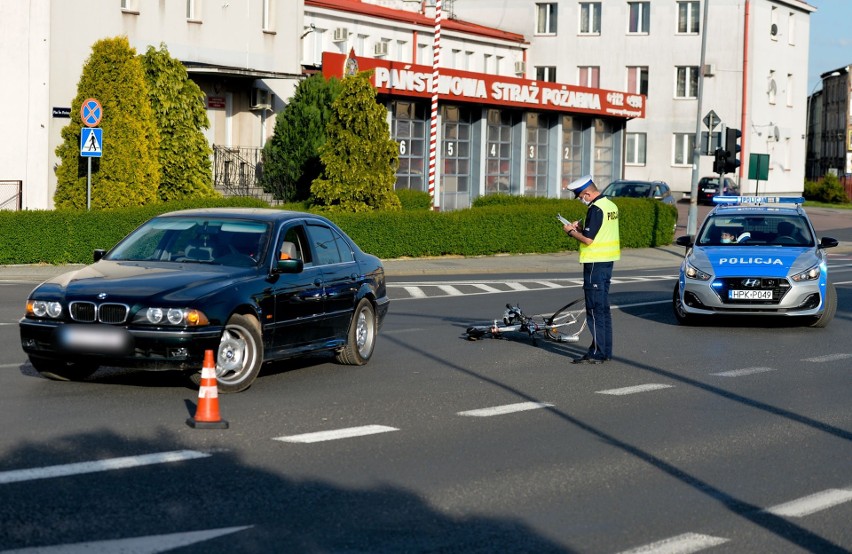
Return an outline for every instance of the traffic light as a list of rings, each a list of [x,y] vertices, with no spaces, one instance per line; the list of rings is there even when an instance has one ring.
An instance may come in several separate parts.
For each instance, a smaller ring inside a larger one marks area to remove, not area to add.
[[[725,173],[725,169],[727,156],[728,152],[723,149],[719,148],[715,150],[713,168],[714,173],[722,174]]]
[[[741,164],[739,157],[740,155],[741,147],[738,142],[743,133],[739,129],[727,128],[726,131],[725,145],[724,149],[728,154],[725,159],[724,166],[725,173],[734,173]]]

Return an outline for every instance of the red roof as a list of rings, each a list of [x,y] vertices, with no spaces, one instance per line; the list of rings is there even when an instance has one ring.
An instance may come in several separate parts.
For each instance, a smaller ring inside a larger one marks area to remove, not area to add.
[[[400,22],[429,27],[434,27],[434,19],[423,14],[411,11],[394,9],[367,3],[357,0],[304,0],[305,6],[342,11],[370,16]],[[508,32],[456,19],[448,19],[444,17],[441,21],[441,28],[465,33],[523,44],[527,43],[525,36],[520,34]]]

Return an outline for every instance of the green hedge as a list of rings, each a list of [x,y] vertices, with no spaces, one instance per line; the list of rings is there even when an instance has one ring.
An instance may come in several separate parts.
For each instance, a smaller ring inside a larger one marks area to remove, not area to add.
[[[586,209],[578,200],[525,199],[516,197],[516,201],[501,199],[475,205],[473,209],[441,212],[418,209],[390,212],[346,213],[321,213],[334,221],[357,242],[362,249],[384,259],[449,255],[473,256],[503,253],[550,253],[576,249],[578,243],[565,235],[555,217],[558,212],[572,221],[584,217]],[[83,212],[69,210],[12,212],[0,211],[0,264],[39,264],[90,263],[95,248],[109,249],[128,233],[152,217],[164,212],[193,207],[236,206],[265,207],[265,202],[245,198],[226,198],[161,204],[138,208]],[[671,244],[677,217],[676,208],[654,200],[618,198],[622,248],[645,248]]]

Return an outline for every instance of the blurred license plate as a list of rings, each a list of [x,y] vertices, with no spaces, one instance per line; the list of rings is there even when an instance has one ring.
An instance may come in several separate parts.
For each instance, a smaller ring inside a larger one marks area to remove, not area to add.
[[[129,351],[130,338],[126,330],[100,325],[65,325],[59,328],[59,341],[60,345],[70,350],[80,352],[111,353],[123,353]]]
[[[773,300],[773,291],[769,290],[729,290],[728,293],[729,299],[736,300]]]

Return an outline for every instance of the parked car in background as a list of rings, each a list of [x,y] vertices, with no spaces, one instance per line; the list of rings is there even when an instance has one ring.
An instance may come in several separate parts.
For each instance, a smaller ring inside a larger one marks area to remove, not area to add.
[[[720,191],[720,181],[718,176],[708,176],[700,179],[698,186],[698,193],[697,202],[700,204],[713,204],[713,200],[715,196],[739,195],[739,188],[735,181],[728,177],[724,177],[722,181],[722,188]]]
[[[617,180],[610,183],[602,192],[603,196],[612,197],[651,198],[659,200],[667,204],[675,205],[676,201],[671,192],[670,188],[665,182],[659,181],[625,180]]]
[[[389,308],[383,265],[377,257],[364,253],[344,232],[328,219],[312,214],[271,209],[241,209],[221,208],[177,211],[155,217],[139,227],[109,251],[97,250],[91,265],[44,282],[30,293],[20,325],[21,344],[35,370],[54,380],[83,380],[102,366],[184,371],[198,386],[206,349],[214,352],[218,389],[223,392],[238,392],[251,386],[264,362],[322,351],[333,352],[340,364],[365,365],[372,356],[378,331]]]

